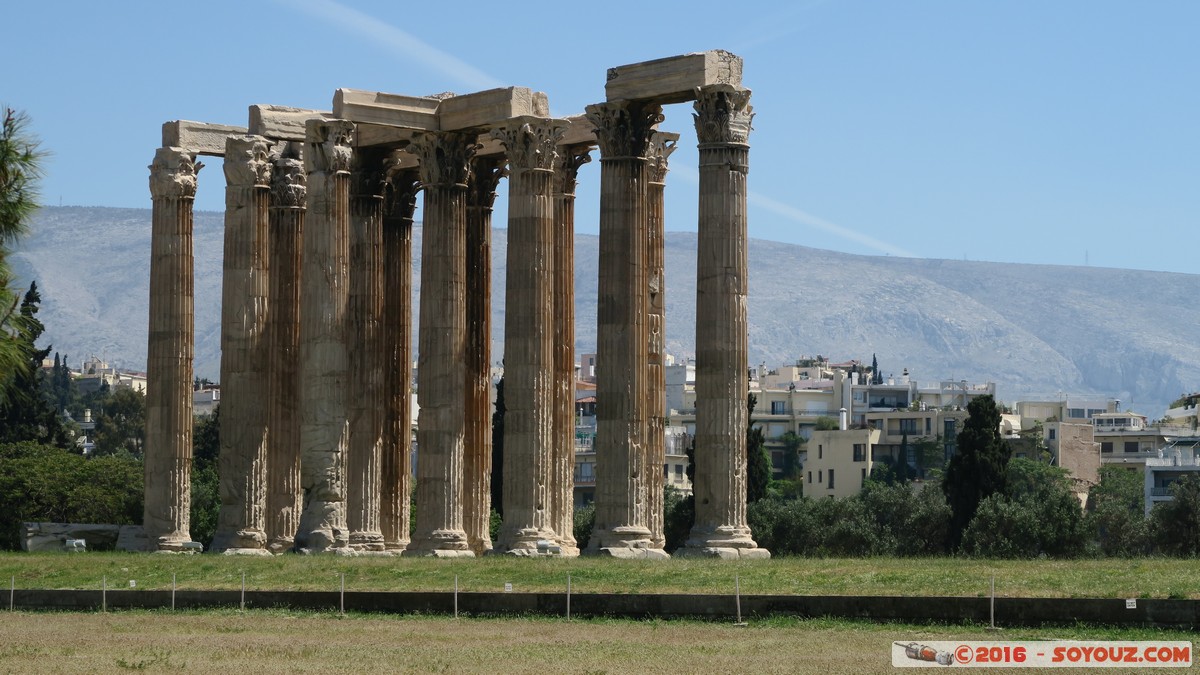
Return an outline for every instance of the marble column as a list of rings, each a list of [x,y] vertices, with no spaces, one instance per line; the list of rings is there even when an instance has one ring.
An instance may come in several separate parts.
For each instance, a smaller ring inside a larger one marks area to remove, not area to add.
[[[269,213],[269,285],[267,325],[267,351],[268,375],[267,546],[274,553],[288,552],[293,546],[302,507],[300,471],[299,430],[299,323],[302,243],[306,193],[304,164],[290,145],[273,164]]]
[[[647,155],[654,127],[661,119],[661,106],[633,101],[617,101],[587,106],[586,117],[594,125],[601,156],[600,238],[597,337],[597,406],[595,523],[586,553],[630,558],[665,557],[663,552],[652,547],[642,473],[648,469],[645,465],[647,345],[646,321]]]
[[[465,350],[466,286],[465,243],[466,227],[466,195],[470,161],[476,146],[476,135],[462,132],[431,132],[419,134],[407,148],[419,158],[424,195],[418,359],[418,398],[417,521],[406,554],[445,557],[473,557],[462,522],[463,470],[466,386]]]
[[[412,320],[412,237],[416,196],[419,186],[415,169],[398,169],[396,162],[390,162],[384,200],[382,241],[383,285],[383,313],[381,323],[382,356],[385,365],[383,399],[383,441],[381,461],[380,524],[386,550],[397,553],[403,551],[410,541],[409,524],[410,517],[412,430],[411,420]]]
[[[150,188],[152,199],[152,226],[146,407],[146,439],[144,465],[145,495],[143,525],[151,547],[158,550],[179,551],[190,541],[190,476],[192,460],[192,382],[194,342],[193,210],[197,173],[201,166],[192,154],[178,147],[159,148],[150,167]]]
[[[271,167],[269,159],[270,141],[257,135],[227,138],[224,162],[226,198],[222,292],[221,363],[222,404],[220,414],[219,488],[221,503],[212,549],[219,552],[268,554],[266,547],[267,377],[265,342],[269,285],[267,261],[268,211]]]
[[[305,166],[307,173],[306,217],[302,261],[300,348],[302,380],[300,390],[300,439],[303,498],[301,520],[295,539],[296,550],[315,554],[348,548],[345,457],[349,439],[347,404],[349,361],[346,336],[349,287],[349,188],[354,124],[341,120],[309,120],[306,124]]]
[[[379,335],[382,306],[382,207],[386,153],[380,149],[357,149],[351,179],[351,209],[348,316],[347,333],[350,369],[347,407],[350,435],[347,456],[347,521],[350,547],[362,551],[383,551],[385,547],[379,520],[382,442],[383,392],[383,360]]]
[[[554,178],[554,214],[555,218],[553,276],[554,379],[552,400],[553,434],[553,453],[551,475],[552,526],[559,538],[558,542],[564,556],[578,556],[579,550],[574,535],[575,371],[574,215],[576,182],[579,168],[590,160],[590,145],[559,146]]]
[[[647,383],[647,412],[648,418],[646,446],[647,455],[645,476],[648,501],[649,527],[654,548],[661,549],[665,546],[663,501],[664,491],[666,397],[665,382],[665,276],[664,243],[665,238],[664,191],[669,157],[676,148],[678,134],[657,132],[652,137],[649,155],[648,197],[647,292],[648,358]]]
[[[746,519],[746,458],[748,335],[746,307],[748,276],[746,193],[750,125],[753,114],[749,103],[750,91],[728,85],[713,85],[697,89],[695,125],[699,142],[699,186],[697,275],[696,350],[695,523],[684,547],[676,554],[730,558],[767,558],[770,553],[756,546]]]
[[[490,534],[492,453],[492,387],[490,369],[491,349],[491,241],[492,209],[499,180],[505,175],[505,160],[501,157],[473,157],[467,193],[466,248],[466,385],[464,448],[464,488],[463,521],[470,548],[478,556],[490,551],[493,545]]]
[[[504,519],[495,550],[518,555],[537,555],[539,541],[557,541],[552,518],[552,473],[554,450],[552,404],[554,364],[553,291],[554,237],[553,184],[557,140],[562,136],[562,124],[553,120],[521,116],[493,130],[491,135],[504,145],[510,163],[505,335],[505,407],[503,491]]]

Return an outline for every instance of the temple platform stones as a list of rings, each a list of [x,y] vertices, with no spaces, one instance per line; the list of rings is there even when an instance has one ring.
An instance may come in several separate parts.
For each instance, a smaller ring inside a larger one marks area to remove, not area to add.
[[[189,527],[194,327],[192,208],[202,155],[222,158],[226,198],[222,323],[221,504],[214,550],[259,555],[284,552],[472,557],[489,553],[579,555],[572,533],[574,445],[574,196],[581,168],[599,151],[600,211],[596,524],[585,553],[624,558],[665,558],[662,515],[664,395],[663,189],[679,134],[662,130],[664,105],[692,102],[700,162],[697,334],[696,524],[680,555],[768,557],[752,540],[746,517],[747,244],[746,191],[751,110],[738,56],[714,50],[609,69],[604,99],[577,116],[553,119],[546,95],[521,86],[430,98],[339,88],[328,111],[252,105],[246,128],[172,120],[149,171],[153,208],[144,526],[151,546],[160,551],[194,550]],[[508,192],[504,354],[490,353],[492,206],[502,180]],[[488,531],[492,487],[490,364],[503,358],[505,367],[504,522],[495,542]],[[410,363],[417,361],[417,468],[414,481]],[[413,255],[421,256],[420,315],[412,316]],[[422,250],[412,251],[416,199],[422,199]],[[414,490],[418,516],[410,532],[408,510]]]

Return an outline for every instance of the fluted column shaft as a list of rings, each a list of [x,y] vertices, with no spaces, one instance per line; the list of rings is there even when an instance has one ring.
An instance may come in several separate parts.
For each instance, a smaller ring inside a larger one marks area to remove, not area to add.
[[[307,205],[302,266],[300,343],[302,371],[300,433],[304,506],[295,542],[296,549],[313,553],[346,548],[349,542],[346,522],[345,457],[350,435],[346,403],[349,365],[346,331],[349,289],[349,194],[352,123],[339,120],[309,120],[306,131],[305,165],[307,173]]]
[[[665,234],[664,201],[665,182],[669,157],[676,147],[678,134],[656,132],[652,138],[649,154],[649,175],[647,203],[648,214],[647,273],[647,322],[648,326],[647,397],[647,409],[646,470],[644,474],[648,499],[647,507],[653,547],[660,549],[665,545],[664,516],[665,419],[666,415],[664,354],[665,344],[665,271],[664,248]]]
[[[383,256],[384,292],[381,337],[385,368],[383,439],[381,463],[380,524],[386,551],[402,551],[410,542],[409,523],[410,516],[412,429],[411,425],[412,309],[412,248],[413,218],[418,184],[415,169],[390,172],[384,204],[383,229]]]
[[[222,292],[221,366],[222,402],[220,428],[219,488],[221,504],[212,548],[217,551],[266,552],[265,494],[267,450],[266,368],[264,334],[266,329],[269,282],[267,260],[268,203],[271,166],[268,156],[270,145],[265,137],[228,137],[225,151],[226,200]]]
[[[554,179],[554,215],[555,219],[553,277],[554,380],[552,401],[553,417],[553,454],[551,476],[551,521],[564,556],[576,556],[579,552],[573,533],[574,523],[575,363],[574,218],[576,181],[579,167],[590,160],[588,145],[559,146]]]
[[[350,284],[348,314],[348,336],[350,351],[350,373],[347,405],[350,429],[347,465],[347,521],[351,547],[359,550],[384,551],[384,539],[379,524],[383,401],[382,395],[383,361],[379,340],[379,324],[382,311],[382,277],[381,250],[382,246],[383,154],[359,149],[352,177],[350,249]]]
[[[190,541],[190,475],[192,459],[192,383],[194,339],[193,203],[199,166],[194,156],[180,148],[166,147],[158,149],[150,169],[150,187],[152,199],[152,227],[147,371],[144,528],[151,546],[161,550],[181,550],[183,543]]]
[[[551,511],[553,440],[552,393],[554,357],[553,296],[554,245],[553,178],[557,139],[562,135],[561,123],[537,118],[517,118],[492,133],[505,146],[510,165],[505,341],[504,514],[497,550],[517,554],[534,554],[540,540],[556,540]]]
[[[272,177],[269,217],[269,286],[267,326],[268,397],[267,526],[268,549],[276,553],[291,550],[302,509],[300,470],[299,432],[299,335],[301,264],[306,183],[303,162],[295,157],[280,157],[275,162]]]
[[[465,280],[466,186],[476,136],[467,133],[432,132],[419,135],[408,148],[420,159],[420,175],[424,191],[424,215],[418,360],[418,406],[417,523],[405,554],[450,557],[472,557],[462,523],[463,455],[465,424]]]
[[[472,169],[467,192],[467,223],[465,251],[466,279],[466,361],[464,455],[464,488],[463,521],[470,548],[477,555],[482,555],[493,547],[490,532],[492,455],[491,402],[492,387],[490,370],[491,348],[491,241],[492,211],[499,179],[505,174],[503,157],[474,157],[471,164]]]
[[[686,554],[728,557],[770,557],[764,549],[757,549],[746,520],[746,454],[748,345],[746,308],[748,277],[746,189],[751,111],[748,92],[725,84],[698,89],[695,120],[699,146],[700,198],[698,212],[696,351],[695,524],[682,552]]]
[[[661,107],[633,102],[612,102],[587,107],[587,117],[594,124],[601,155],[600,243],[597,336],[597,424],[596,519],[587,552],[625,557],[660,557],[652,552],[643,477],[645,469],[646,401],[645,389],[648,354],[646,330],[646,280],[647,212],[646,208],[647,150],[653,127],[661,118]]]

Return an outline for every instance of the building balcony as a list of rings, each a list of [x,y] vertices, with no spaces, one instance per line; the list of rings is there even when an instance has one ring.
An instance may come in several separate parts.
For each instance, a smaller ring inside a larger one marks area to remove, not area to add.
[[[1151,497],[1171,497],[1170,487],[1152,487],[1151,490]]]

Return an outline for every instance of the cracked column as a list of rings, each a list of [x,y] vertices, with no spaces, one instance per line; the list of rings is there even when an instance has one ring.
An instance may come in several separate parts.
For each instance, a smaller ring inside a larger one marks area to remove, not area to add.
[[[303,511],[295,540],[296,550],[312,554],[347,549],[345,454],[348,446],[347,388],[349,373],[347,334],[349,234],[349,188],[354,124],[340,120],[307,120],[304,165],[307,172],[307,203],[302,266],[300,351],[303,376],[300,399],[301,476],[304,493]]]
[[[646,470],[645,440],[647,419],[646,394],[648,343],[646,330],[647,156],[651,134],[661,117],[661,105],[629,101],[612,101],[587,107],[587,119],[594,125],[601,156],[600,236],[597,338],[597,407],[595,524],[586,553],[627,558],[666,558],[666,554],[652,547],[642,473]]]
[[[386,551],[396,553],[403,551],[410,541],[409,527],[411,484],[411,435],[412,253],[413,218],[419,186],[416,169],[400,169],[393,160],[389,166],[382,221],[383,309],[381,324],[382,357],[385,365],[383,398],[384,406],[380,502],[380,525]]]
[[[492,452],[491,361],[491,239],[492,209],[499,180],[506,174],[504,157],[474,157],[467,192],[466,269],[466,386],[464,448],[464,490],[463,523],[471,550],[479,557],[493,548],[490,533]]]
[[[351,176],[351,224],[350,231],[348,321],[347,333],[350,369],[347,408],[350,435],[347,456],[347,521],[350,547],[361,551],[383,551],[385,547],[379,521],[382,441],[382,413],[383,359],[379,341],[379,326],[382,310],[382,209],[385,154],[378,149],[359,149],[355,152],[355,166]]]
[[[193,204],[199,167],[194,155],[178,147],[158,148],[150,170],[150,188],[152,199],[152,227],[146,407],[146,447],[144,463],[145,496],[143,525],[150,545],[158,550],[179,551],[190,541],[190,474],[192,459],[192,369],[194,350]]]
[[[664,192],[669,156],[674,152],[679,136],[673,133],[655,132],[652,137],[648,160],[649,172],[648,180],[647,309],[648,334],[647,409],[648,420],[646,446],[647,455],[645,476],[648,501],[649,526],[654,549],[661,549],[665,546],[664,513],[665,419],[666,415],[664,355],[665,343],[665,278],[664,243],[665,239]]]
[[[562,121],[520,116],[493,130],[491,135],[504,145],[510,163],[505,335],[505,407],[503,487],[504,520],[495,551],[521,555],[537,555],[539,541],[557,541],[552,520],[551,472],[554,447],[552,407],[554,352],[553,302],[554,218],[552,193],[557,140],[562,136]]]
[[[564,556],[578,556],[579,550],[573,534],[574,521],[575,367],[574,219],[575,191],[579,167],[590,161],[590,144],[576,144],[557,148],[559,156],[555,168],[553,197],[555,222],[553,274],[554,376],[552,403],[553,411],[553,454],[551,482],[552,517],[551,522]]]
[[[267,437],[267,387],[264,336],[267,317],[268,282],[267,253],[269,187],[271,170],[269,140],[259,136],[231,136],[226,140],[224,170],[227,184],[226,199],[222,291],[221,376],[223,403],[220,418],[219,488],[221,503],[212,550],[233,553],[267,555],[265,530]]]
[[[269,286],[267,324],[268,397],[267,504],[267,548],[276,554],[293,548],[302,506],[301,495],[299,437],[299,334],[300,270],[305,201],[305,175],[303,163],[290,143],[284,154],[275,160],[271,180],[269,219]]]
[[[749,90],[722,84],[697,87],[694,117],[699,149],[699,182],[696,338],[695,522],[685,546],[677,553],[688,556],[767,558],[770,553],[755,544],[746,517],[746,455],[748,342],[746,305],[748,277],[746,180],[752,111]]]
[[[470,160],[475,150],[476,134],[461,132],[428,132],[417,135],[408,149],[419,158],[424,195],[418,366],[418,430],[417,523],[405,555],[448,557],[473,557],[462,522],[463,470],[466,386],[465,350],[466,286],[465,243],[466,225],[466,194]]]

